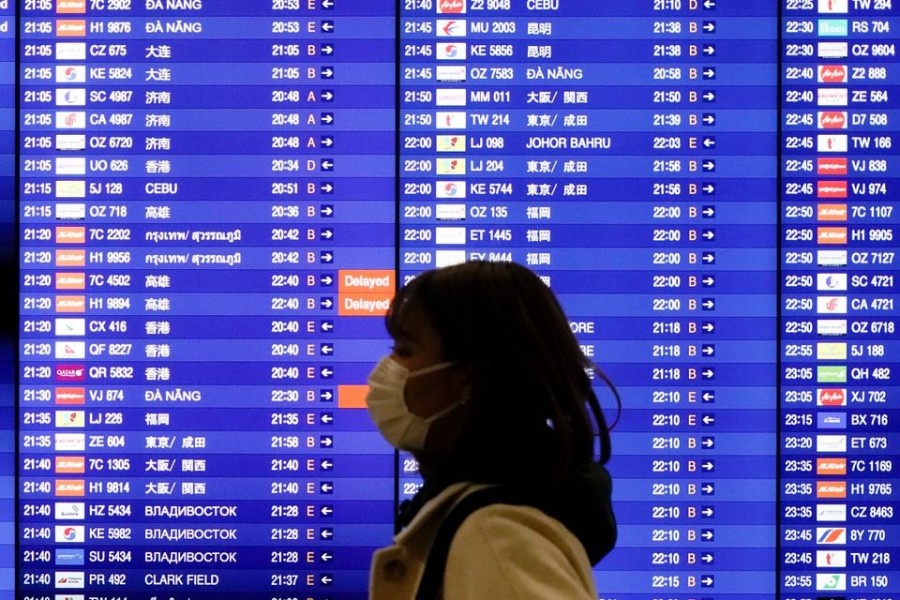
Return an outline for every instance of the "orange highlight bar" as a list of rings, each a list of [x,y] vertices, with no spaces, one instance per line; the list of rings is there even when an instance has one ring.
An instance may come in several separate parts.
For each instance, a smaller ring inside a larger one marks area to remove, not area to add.
[[[393,270],[340,270],[338,274],[339,280],[338,291],[338,314],[342,316],[382,316],[386,314],[394,295],[395,289],[395,275]]]
[[[817,220],[822,221],[846,221],[848,217],[848,204],[818,204]]]
[[[56,12],[59,14],[86,14],[86,0],[57,0],[56,5]]]
[[[56,37],[85,37],[87,28],[85,20],[56,20]]]
[[[367,393],[368,385],[338,385],[338,408],[366,408],[365,398]]]
[[[847,244],[848,236],[848,229],[845,227],[817,227],[817,240],[818,244],[837,245],[843,245]]]

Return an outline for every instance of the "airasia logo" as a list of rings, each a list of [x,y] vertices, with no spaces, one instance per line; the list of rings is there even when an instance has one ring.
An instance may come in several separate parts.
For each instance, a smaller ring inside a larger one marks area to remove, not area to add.
[[[839,389],[826,389],[819,392],[819,404],[823,406],[842,406],[845,402],[845,394],[843,390]]]
[[[820,82],[825,83],[842,83],[846,81],[846,70],[844,66],[840,65],[829,65],[820,67]]]
[[[438,6],[438,13],[451,14],[461,14],[465,12],[465,0],[440,0]]]
[[[820,127],[824,129],[843,129],[847,127],[846,114],[841,111],[828,111],[821,113],[819,121],[820,121]]]

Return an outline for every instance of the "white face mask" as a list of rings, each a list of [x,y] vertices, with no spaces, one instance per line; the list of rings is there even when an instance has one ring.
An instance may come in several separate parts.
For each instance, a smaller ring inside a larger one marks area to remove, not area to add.
[[[404,393],[408,379],[434,372],[455,365],[455,362],[444,362],[411,372],[388,355],[382,358],[369,375],[366,401],[370,415],[384,438],[394,447],[410,451],[423,451],[430,424],[466,402],[465,396],[429,417],[421,417],[410,412],[405,400]]]

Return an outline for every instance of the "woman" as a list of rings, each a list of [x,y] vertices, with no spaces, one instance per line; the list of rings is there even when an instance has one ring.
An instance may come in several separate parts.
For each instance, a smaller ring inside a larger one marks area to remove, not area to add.
[[[367,400],[371,416],[387,441],[414,454],[425,482],[414,498],[402,509],[395,544],[374,554],[370,583],[370,600],[401,600],[415,598],[441,525],[460,500],[487,486],[503,492],[506,501],[476,510],[452,533],[445,568],[440,564],[437,582],[444,587],[432,597],[454,600],[596,599],[591,567],[615,544],[616,528],[610,502],[611,482],[603,465],[611,455],[608,431],[587,371],[607,379],[583,356],[557,300],[547,286],[529,270],[516,264],[473,261],[421,274],[398,292],[385,321],[395,343],[392,354],[383,358],[371,373]]]

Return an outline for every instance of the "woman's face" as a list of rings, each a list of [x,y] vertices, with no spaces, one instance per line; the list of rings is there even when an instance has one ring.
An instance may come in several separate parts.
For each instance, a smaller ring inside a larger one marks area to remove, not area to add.
[[[422,311],[413,309],[403,330],[395,339],[391,357],[410,371],[414,376],[407,379],[404,396],[408,409],[414,414],[426,418],[463,399],[468,399],[471,381],[471,367],[463,363],[453,363],[439,369],[420,375],[415,375],[415,371],[446,362],[440,337]],[[439,418],[431,424],[425,445],[428,451],[440,451],[456,439],[468,413],[466,403]]]

